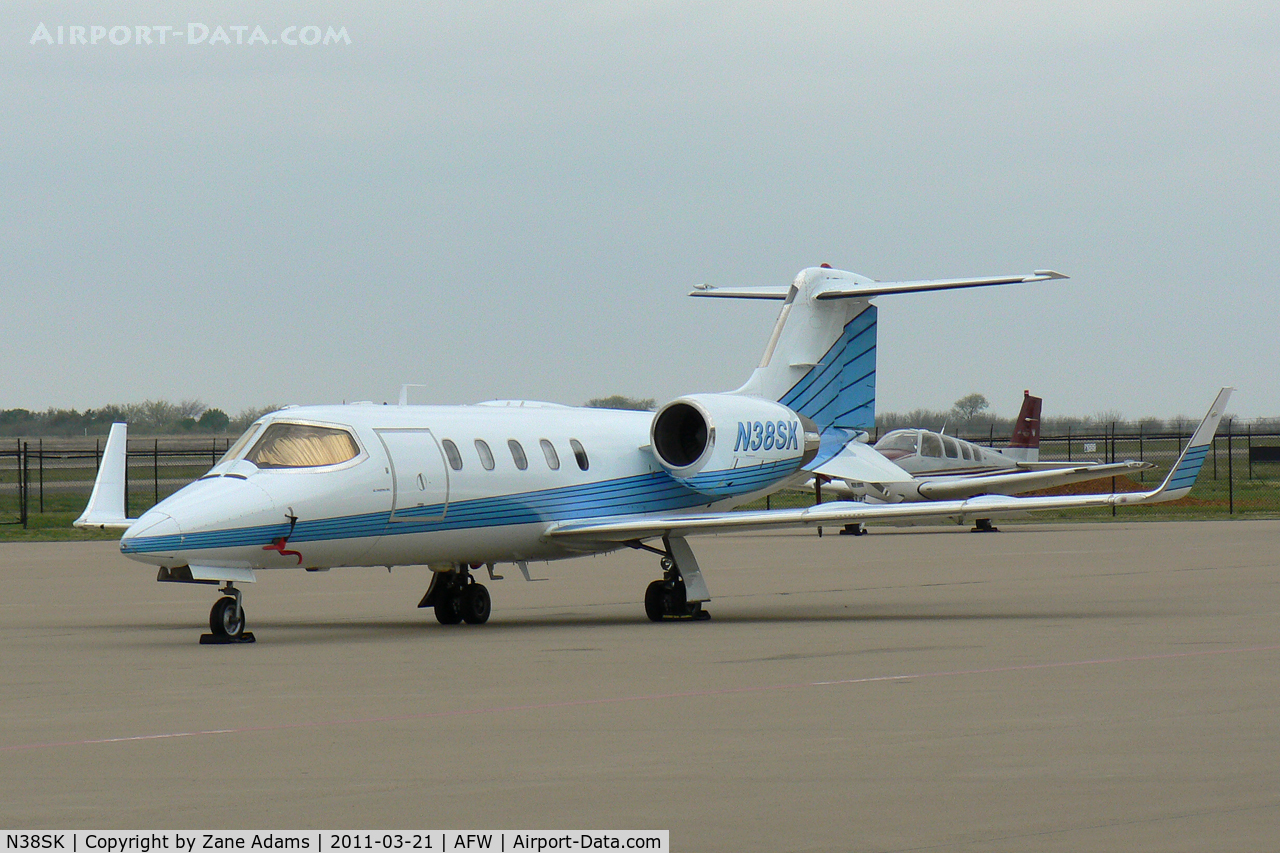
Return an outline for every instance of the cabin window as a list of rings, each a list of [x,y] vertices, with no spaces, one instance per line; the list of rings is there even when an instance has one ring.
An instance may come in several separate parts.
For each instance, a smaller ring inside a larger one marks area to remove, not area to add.
[[[926,432],[921,434],[921,447],[920,454],[924,456],[937,458],[942,456],[942,443],[940,438],[937,434]]]
[[[260,438],[246,456],[246,460],[261,468],[298,468],[334,465],[354,459],[361,452],[352,435],[345,429],[293,423],[276,422],[268,425]]]
[[[526,470],[528,466],[527,458],[520,443],[514,439],[509,439],[508,445],[517,469],[522,470]]]
[[[463,466],[462,458],[456,445],[452,440],[446,439],[442,441],[442,446],[450,466],[454,470],[461,470]]]
[[[589,467],[589,462],[587,454],[582,444],[577,439],[570,439],[570,444],[575,456],[578,467],[583,471],[587,471]]]
[[[969,444],[962,442],[960,445],[961,454],[963,459],[968,460],[973,460],[972,449]]]
[[[475,446],[481,463],[485,470],[494,471],[495,463],[493,455],[489,447],[486,442],[480,439],[475,439]]]
[[[944,435],[942,439],[944,443],[946,455],[949,458],[959,459],[959,450],[958,443],[953,439]]]
[[[552,470],[558,470],[560,466],[558,455],[552,443],[546,439],[541,439],[539,443],[542,450],[548,466]]]

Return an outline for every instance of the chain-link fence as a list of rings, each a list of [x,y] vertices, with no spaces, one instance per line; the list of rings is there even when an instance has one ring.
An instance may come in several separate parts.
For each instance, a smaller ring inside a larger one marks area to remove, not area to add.
[[[0,524],[45,528],[67,527],[85,509],[105,444],[105,438],[84,438],[16,439],[0,443]],[[129,439],[126,472],[126,497],[129,516],[134,517],[206,472],[227,449],[235,437],[165,437]]]
[[[1036,518],[1179,517],[1280,516],[1280,431],[1237,430],[1231,421],[1223,421],[1192,494],[1178,501],[1158,505],[1037,514]],[[67,528],[86,506],[105,442],[105,438],[17,439],[0,443],[0,524],[47,528]],[[1157,467],[1130,475],[1077,484],[1053,492],[1137,491],[1152,488],[1163,478],[1190,437],[1190,430],[1147,433],[1121,423],[1091,431],[1041,436],[1040,461],[1105,462],[1132,460],[1151,462]],[[128,511],[132,518],[204,473],[226,450],[235,437],[191,437],[131,438],[128,443],[126,496]],[[814,502],[812,493],[794,492],[769,498],[769,506],[792,506]],[[981,445],[998,446],[1002,443],[988,434],[957,436]]]

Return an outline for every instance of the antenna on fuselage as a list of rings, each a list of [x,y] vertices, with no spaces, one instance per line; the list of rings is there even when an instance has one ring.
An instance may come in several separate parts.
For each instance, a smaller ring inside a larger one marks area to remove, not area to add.
[[[408,405],[408,389],[413,387],[422,388],[429,387],[424,384],[402,384],[400,392],[398,405],[403,406]]]

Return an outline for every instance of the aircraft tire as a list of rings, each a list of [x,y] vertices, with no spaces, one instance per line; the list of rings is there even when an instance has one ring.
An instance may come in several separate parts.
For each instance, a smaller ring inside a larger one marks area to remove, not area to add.
[[[465,589],[460,597],[460,610],[462,618],[469,624],[483,624],[488,621],[491,611],[491,597],[486,587],[478,583],[472,583]]]
[[[448,595],[434,605],[434,610],[438,623],[445,625],[456,625],[463,619],[461,596],[457,595]]]
[[[663,620],[666,614],[665,609],[663,581],[657,580],[650,583],[645,591],[644,604],[647,617],[654,622],[659,622]]]
[[[216,636],[237,639],[244,633],[246,618],[242,608],[238,620],[236,614],[236,601],[234,597],[226,596],[216,601],[210,613],[210,630]]]

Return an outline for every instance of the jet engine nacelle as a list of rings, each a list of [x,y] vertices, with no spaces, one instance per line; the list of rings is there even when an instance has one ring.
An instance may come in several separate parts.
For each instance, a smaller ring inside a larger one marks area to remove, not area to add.
[[[651,450],[661,466],[683,485],[708,496],[722,498],[759,491],[793,474],[816,455],[820,438],[813,422],[779,403],[759,398],[726,394],[696,394],[682,397],[665,404],[656,414],[651,425]]]

